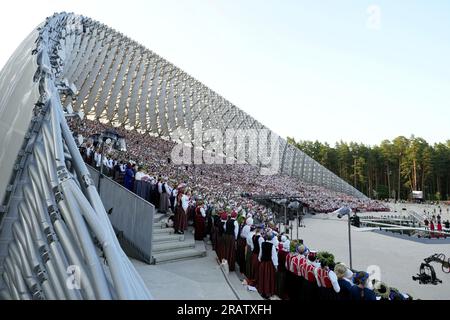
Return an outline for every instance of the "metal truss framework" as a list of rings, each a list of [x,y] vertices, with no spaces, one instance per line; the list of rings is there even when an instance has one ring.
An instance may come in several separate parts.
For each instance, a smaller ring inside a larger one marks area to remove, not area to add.
[[[83,110],[85,114],[94,116],[107,122],[132,128],[170,138],[175,131],[183,128],[193,136],[194,121],[201,121],[203,129],[217,129],[223,132],[229,129],[241,129],[268,130],[265,126],[207,87],[172,64],[136,42],[102,24],[82,16],[68,15],[67,24],[74,32],[63,34],[59,42],[67,62],[60,77],[75,85],[77,91],[76,100],[63,97],[64,104],[72,104],[75,111]],[[298,149],[272,132],[270,133],[278,139],[280,165],[279,172],[293,176],[307,182],[358,197],[365,198],[363,194],[322,166]]]
[[[67,15],[55,15],[40,27],[35,49],[26,51],[26,55],[33,55],[36,66],[32,90],[37,89],[40,97],[35,103],[32,119],[19,156],[20,160],[15,170],[14,183],[6,205],[5,215],[1,225],[1,270],[0,292],[3,299],[152,299],[143,281],[121,248],[100,198],[79,152],[65,118],[66,114],[60,100],[61,92],[69,92],[70,88],[60,81],[65,58],[60,49],[61,39],[74,30],[70,21],[74,17]]]

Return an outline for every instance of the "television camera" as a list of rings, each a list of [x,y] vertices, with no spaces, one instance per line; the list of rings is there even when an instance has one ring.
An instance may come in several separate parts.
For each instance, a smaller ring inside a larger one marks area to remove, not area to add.
[[[442,254],[435,254],[429,257],[424,259],[419,268],[419,273],[411,278],[415,281],[419,281],[420,284],[431,284],[436,285],[443,282],[437,278],[435,270],[431,264],[433,262],[441,264],[442,271],[447,274],[450,273],[450,258],[447,260],[445,255],[441,253]]]

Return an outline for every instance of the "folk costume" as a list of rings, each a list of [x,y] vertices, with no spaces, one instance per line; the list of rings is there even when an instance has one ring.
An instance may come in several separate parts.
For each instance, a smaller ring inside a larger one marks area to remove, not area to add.
[[[158,191],[160,195],[160,201],[159,210],[161,213],[165,213],[168,211],[169,207],[169,196],[171,192],[170,188],[167,184],[166,182],[160,181],[158,184]]]
[[[247,222],[248,224],[249,220],[251,222],[250,229],[246,237],[246,247],[245,260],[246,264],[245,269],[245,274],[248,279],[251,279],[252,272],[251,263],[253,248],[253,237],[255,234],[255,227],[253,224],[253,219],[248,217]]]
[[[221,263],[222,259],[226,259],[225,252],[225,245],[224,241],[225,233],[225,226],[227,222],[228,218],[228,216],[226,212],[222,212],[220,216],[220,220],[218,224],[217,230],[217,234],[216,253],[218,258]]]
[[[338,283],[338,279],[334,271],[330,270],[326,264],[321,264],[321,266],[315,269],[315,274],[317,282],[318,288],[319,298],[322,300],[338,300],[339,298],[340,287]]]
[[[223,236],[224,252],[224,258],[228,261],[229,267],[229,271],[235,271],[236,255],[236,242],[238,235],[239,228],[238,224],[236,220],[237,216],[237,212],[233,211],[230,217],[225,224],[225,232]]]
[[[220,216],[217,214],[213,214],[211,217],[211,237],[212,249],[215,251],[217,251],[217,246],[218,236],[220,221]]]
[[[304,291],[303,293],[305,279],[303,272],[303,266],[306,262],[306,258],[304,255],[306,249],[303,245],[299,245],[294,248],[295,251],[289,254],[286,258],[286,266],[288,271],[287,276],[287,289],[288,295],[290,300],[294,300],[296,301],[300,300],[304,300]]]
[[[177,205],[175,211],[175,215],[174,224],[175,232],[182,235],[187,228],[187,217],[186,212],[187,208],[187,204],[189,200],[187,196],[184,193],[184,189],[180,187],[177,196]]]
[[[202,240],[205,238],[206,234],[206,212],[202,201],[199,201],[199,203],[196,208],[195,210],[194,227],[195,231],[194,236],[195,240]]]
[[[305,279],[302,292],[306,301],[314,301],[318,299],[318,289],[317,280],[315,276],[315,269],[320,266],[316,261],[316,252],[309,252],[307,261],[301,267],[301,271]]]
[[[260,245],[264,240],[260,233],[260,231],[258,231],[253,235],[252,240],[252,247],[251,266],[250,279],[254,280],[256,284],[257,282],[258,284],[259,269],[259,265],[260,263],[258,258],[260,251]]]
[[[287,299],[288,297],[286,289],[286,279],[287,271],[285,263],[286,263],[286,256],[288,255],[290,248],[290,244],[289,239],[288,241],[284,235],[281,240],[283,240],[279,243],[278,256],[278,267],[276,275],[276,293],[280,299]]]
[[[248,218],[240,226],[238,234],[237,245],[236,259],[239,266],[240,271],[242,274],[246,274],[246,255],[247,237],[250,232],[251,228],[251,224],[253,224],[253,219]]]
[[[275,277],[278,264],[278,256],[274,245],[271,240],[273,235],[268,235],[264,241],[260,243],[260,248],[258,256],[259,265],[258,268],[257,288],[259,293],[265,298],[269,298],[276,293],[275,285],[276,281]]]

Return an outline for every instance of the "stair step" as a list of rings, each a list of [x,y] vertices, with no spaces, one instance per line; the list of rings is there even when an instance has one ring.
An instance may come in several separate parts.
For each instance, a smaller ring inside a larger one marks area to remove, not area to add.
[[[154,231],[156,229],[162,229],[167,228],[166,225],[167,224],[163,222],[159,222],[157,223],[153,223],[153,227]]]
[[[206,250],[202,251],[194,249],[185,249],[187,250],[183,250],[172,252],[167,252],[154,254],[153,257],[156,265],[162,263],[182,260],[187,259],[197,258],[206,256]]]
[[[152,252],[156,254],[157,253],[170,252],[174,252],[182,250],[191,249],[195,248],[195,242],[193,241],[179,241],[175,242],[167,242],[155,243],[152,248]]]
[[[161,213],[157,213],[155,214],[153,219],[154,223],[157,223],[162,222],[160,221],[166,217],[166,215]]]
[[[153,234],[174,234],[175,230],[172,228],[154,228],[153,230]]]
[[[154,234],[153,237],[153,242],[160,242],[177,241],[183,241],[184,239],[184,235],[174,234]]]

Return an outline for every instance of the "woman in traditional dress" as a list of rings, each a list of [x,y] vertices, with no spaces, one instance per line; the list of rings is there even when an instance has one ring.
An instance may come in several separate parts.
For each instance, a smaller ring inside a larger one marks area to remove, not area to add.
[[[220,219],[217,228],[216,249],[216,253],[218,258],[221,263],[223,258],[225,258],[225,249],[224,242],[225,226],[229,216],[227,214],[224,210],[220,215]]]
[[[205,237],[205,231],[206,213],[202,199],[198,199],[197,202],[197,206],[195,210],[194,227],[195,233],[194,231],[194,236],[195,240],[203,240]]]
[[[183,205],[184,187],[180,186],[178,188],[178,192],[176,202],[175,214],[174,219],[174,226],[175,232],[176,234],[180,234],[184,233],[184,221],[185,213],[183,207]]]
[[[275,282],[276,271],[278,266],[278,256],[274,244],[272,243],[273,233],[268,233],[265,237],[264,241],[260,243],[260,248],[258,256],[259,265],[258,270],[257,289],[263,298],[267,299],[276,293]]]
[[[165,213],[168,211],[169,207],[169,202],[170,188],[167,184],[167,179],[161,179],[160,183],[158,185],[158,191],[160,194],[160,203],[159,210],[161,213]]]
[[[255,283],[257,284],[258,280],[259,272],[259,261],[258,257],[260,252],[260,243],[264,241],[261,234],[263,228],[259,227],[258,227],[255,232],[255,233],[252,238],[253,248],[251,259],[251,270],[249,278]]]
[[[311,251],[308,255],[307,261],[301,266],[302,270],[302,274],[303,274],[305,279],[302,292],[306,301],[314,301],[318,299],[318,287],[316,278],[315,273],[315,269],[321,265],[317,261],[316,252]]]
[[[225,225],[225,232],[223,235],[223,256],[228,262],[229,267],[229,271],[235,271],[236,255],[236,241],[238,234],[239,227],[236,220],[237,216],[237,212],[233,211],[227,221]]]
[[[243,219],[242,223],[240,225],[239,229],[237,242],[236,259],[241,273],[244,274],[246,273],[246,252],[245,254],[247,242],[246,244],[246,238],[248,234],[250,231],[250,227],[249,222],[253,223],[253,221],[248,219],[247,220]]]
[[[249,217],[251,218],[247,218],[247,223],[250,223],[250,231],[247,235],[246,238],[246,242],[245,263],[245,274],[248,279],[251,279],[252,270],[251,266],[251,262],[253,247],[253,237],[255,233],[255,227],[253,224],[253,218]]]
[[[211,216],[211,239],[212,249],[215,251],[217,251],[217,243],[219,228],[220,221],[220,217],[216,211],[214,211]]]
[[[318,290],[320,300],[338,300],[339,296],[338,295],[340,291],[340,287],[338,283],[338,279],[336,275],[332,269],[334,269],[335,264],[332,258],[326,258],[325,256],[321,256],[320,261],[320,267],[316,268],[315,271],[316,278],[319,289]]]
[[[283,299],[287,299],[288,297],[286,289],[286,276],[287,272],[286,265],[286,257],[290,250],[290,242],[287,237],[283,235],[280,240],[278,252],[278,269],[276,275],[276,292],[279,298]]]

